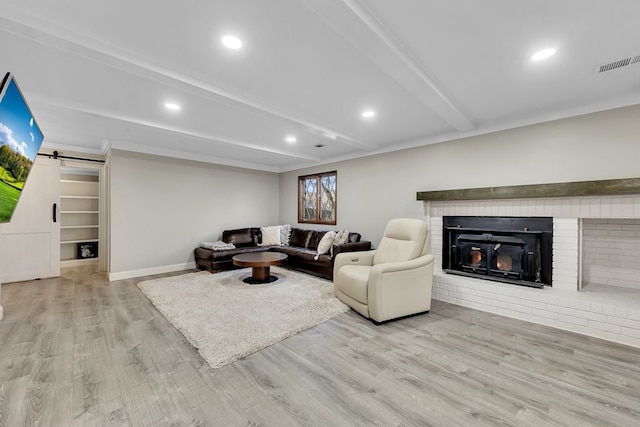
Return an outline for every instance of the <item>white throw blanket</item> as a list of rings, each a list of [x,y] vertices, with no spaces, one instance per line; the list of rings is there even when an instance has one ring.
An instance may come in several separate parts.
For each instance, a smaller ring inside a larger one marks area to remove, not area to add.
[[[220,240],[219,240],[215,242],[201,242],[200,245],[201,247],[209,249],[216,251],[225,250],[235,249],[235,245],[231,243],[226,243]]]

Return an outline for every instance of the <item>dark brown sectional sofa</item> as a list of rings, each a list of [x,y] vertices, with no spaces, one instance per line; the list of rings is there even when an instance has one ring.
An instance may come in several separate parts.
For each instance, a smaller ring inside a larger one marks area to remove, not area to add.
[[[288,245],[268,246],[260,246],[262,239],[261,229],[257,227],[244,228],[224,231],[221,240],[226,243],[233,243],[236,248],[227,250],[215,250],[199,247],[194,250],[195,259],[197,268],[214,272],[220,270],[236,268],[233,264],[232,257],[238,254],[253,252],[272,251],[279,252],[289,255],[284,266],[316,275],[332,280],[334,259],[337,254],[343,252],[367,250],[371,249],[371,242],[361,240],[361,234],[351,232],[347,243],[340,245],[333,245],[333,252],[321,255],[316,259],[318,244],[327,231],[307,230],[292,227]]]

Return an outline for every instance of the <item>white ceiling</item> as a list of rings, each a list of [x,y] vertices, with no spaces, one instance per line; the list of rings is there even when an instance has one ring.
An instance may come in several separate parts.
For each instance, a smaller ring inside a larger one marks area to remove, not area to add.
[[[62,151],[105,152],[109,147],[278,172],[334,161],[401,149],[617,107],[640,103],[640,63],[598,74],[595,66],[640,54],[640,0],[484,0],[187,0],[114,0],[99,3],[82,0],[3,0],[0,12],[0,72],[13,72],[45,136],[45,146]],[[235,34],[245,43],[241,50],[231,51],[219,42],[224,34]],[[531,62],[530,55],[545,47],[556,47],[557,53],[546,61]],[[363,119],[359,114],[367,107],[378,113],[373,119]],[[168,100],[183,106],[175,113],[163,108]],[[295,145],[283,141],[288,134],[298,137]]]

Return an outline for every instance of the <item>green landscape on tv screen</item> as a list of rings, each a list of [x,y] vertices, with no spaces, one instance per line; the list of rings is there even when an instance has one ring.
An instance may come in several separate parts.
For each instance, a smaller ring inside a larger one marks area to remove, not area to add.
[[[7,73],[4,78],[0,87],[0,222],[10,222],[21,194],[43,140],[43,135],[34,119],[28,106],[12,74]]]

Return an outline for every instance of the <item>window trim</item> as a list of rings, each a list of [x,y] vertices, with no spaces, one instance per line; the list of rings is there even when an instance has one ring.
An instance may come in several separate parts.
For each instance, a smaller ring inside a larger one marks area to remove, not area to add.
[[[334,171],[298,176],[298,223],[308,224],[337,225],[337,207],[338,203],[337,196],[337,172],[335,169]],[[318,191],[316,198],[316,218],[312,220],[305,220],[303,217],[303,203],[304,201],[303,194],[304,181],[314,177],[317,181],[317,188],[320,189],[320,181],[322,177],[333,176],[335,179],[335,183],[334,220],[332,221],[324,221],[320,219],[321,212],[320,207],[320,203],[321,191]]]

